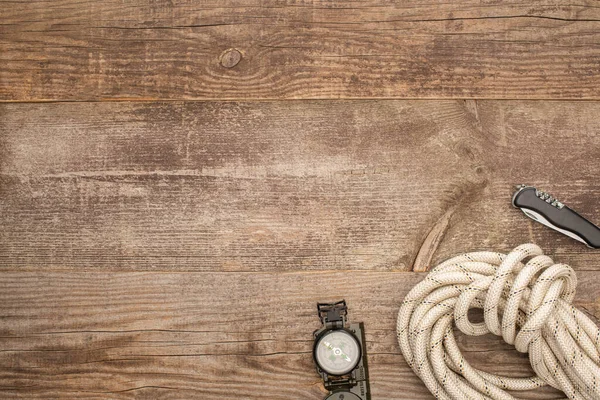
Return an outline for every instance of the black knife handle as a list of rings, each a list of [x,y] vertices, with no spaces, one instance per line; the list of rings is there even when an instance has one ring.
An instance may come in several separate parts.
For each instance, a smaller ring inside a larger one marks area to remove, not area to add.
[[[535,187],[526,186],[519,189],[513,197],[512,202],[514,206],[523,210],[523,212],[531,218],[546,225],[542,218],[554,226],[549,226],[555,229],[569,232],[576,236],[575,239],[582,241],[589,247],[594,248],[600,248],[600,228],[570,208],[543,192],[538,191]],[[565,232],[562,233],[572,236]]]

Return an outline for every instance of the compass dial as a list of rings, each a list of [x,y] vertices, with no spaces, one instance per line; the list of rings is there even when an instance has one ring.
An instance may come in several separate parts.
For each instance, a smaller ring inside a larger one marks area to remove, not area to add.
[[[332,330],[321,337],[315,345],[315,358],[320,367],[326,372],[333,375],[343,375],[348,373],[354,369],[358,363],[361,355],[361,350],[358,340],[352,335],[344,330]]]
[[[342,392],[336,392],[325,398],[325,400],[361,400],[361,398],[351,392],[344,391]]]

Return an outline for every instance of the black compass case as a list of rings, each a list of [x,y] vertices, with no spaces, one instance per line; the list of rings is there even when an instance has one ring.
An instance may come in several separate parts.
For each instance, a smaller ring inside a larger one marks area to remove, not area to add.
[[[366,351],[363,323],[352,323],[342,327],[324,327],[314,332],[315,343],[313,349],[313,357],[316,365],[317,371],[324,381],[324,387],[331,392],[325,399],[328,400],[371,400],[370,392]],[[322,368],[316,356],[317,346],[319,339],[334,330],[343,330],[352,335],[358,341],[360,348],[360,356],[359,361],[353,370],[343,375],[334,375],[329,373]]]

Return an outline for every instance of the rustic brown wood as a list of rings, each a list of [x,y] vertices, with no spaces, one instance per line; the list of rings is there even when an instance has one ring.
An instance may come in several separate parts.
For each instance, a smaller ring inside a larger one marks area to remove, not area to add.
[[[405,363],[396,344],[395,319],[401,299],[431,266],[456,253],[479,249],[507,250],[523,242],[535,241],[557,260],[571,264],[580,278],[576,303],[596,320],[600,317],[598,253],[525,218],[508,203],[515,183],[535,183],[595,221],[600,223],[600,102],[504,101],[480,99],[600,99],[600,7],[591,0],[574,3],[542,1],[381,2],[241,0],[179,1],[0,1],[0,171],[0,399],[321,399],[326,395],[312,364],[311,333],[318,325],[315,302],[347,298],[353,320],[365,322],[373,399],[429,399],[433,398]],[[460,337],[458,342],[470,361],[484,370],[516,377],[532,373],[527,359],[497,337]],[[523,399],[562,398],[558,390],[548,389],[518,395]],[[380,98],[479,99],[475,100],[367,100]],[[286,101],[290,99],[344,99],[357,101]],[[234,102],[179,102],[191,100],[238,100]],[[285,100],[276,102],[243,102],[262,99]]]
[[[422,271],[453,254],[478,249],[507,250],[531,240],[578,270],[600,270],[597,253],[528,219],[509,205],[514,183],[533,183],[549,191],[594,221],[600,219],[600,125],[600,103],[489,101],[344,101],[336,102],[180,103],[95,103],[5,104],[0,107],[0,136],[0,270],[92,270],[243,271],[348,270]]]
[[[315,303],[320,300],[348,299],[352,320],[365,322],[373,399],[428,399],[432,398],[401,358],[395,336],[395,318],[400,302],[409,289],[421,279],[422,274],[395,272],[320,272],[284,273],[156,273],[6,272],[0,277],[0,397],[5,398],[127,398],[278,399],[323,399],[324,393],[314,369],[311,353],[311,333],[318,325]],[[473,364],[484,369],[513,376],[525,376],[531,372],[527,359],[495,337],[468,338],[461,336],[460,344]],[[599,317],[600,311],[595,293],[599,290],[598,272],[582,271],[577,304]],[[548,389],[521,396],[526,399],[557,398],[558,392]]]
[[[0,3],[0,101],[155,99],[426,98],[522,98],[599,99],[600,75],[600,9],[594,0],[583,0],[578,2],[513,0],[502,2],[471,0],[459,2],[404,1],[400,2],[365,1],[361,2],[332,1],[216,0],[199,2],[179,1],[120,1],[37,0],[20,2],[4,1]],[[230,48],[240,53],[239,61],[225,66],[221,55]]]

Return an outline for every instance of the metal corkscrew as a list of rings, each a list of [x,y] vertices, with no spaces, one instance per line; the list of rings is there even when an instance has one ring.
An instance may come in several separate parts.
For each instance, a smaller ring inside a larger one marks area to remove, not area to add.
[[[530,218],[559,232],[583,243],[592,248],[600,248],[600,228],[551,195],[534,187],[525,185],[518,185],[512,199],[513,206],[520,209]]]

